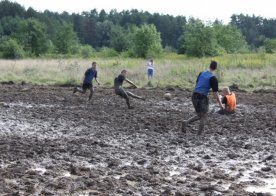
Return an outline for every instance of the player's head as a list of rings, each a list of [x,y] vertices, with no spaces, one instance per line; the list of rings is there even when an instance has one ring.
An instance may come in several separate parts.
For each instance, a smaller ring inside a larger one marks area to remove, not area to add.
[[[215,70],[217,69],[217,62],[215,61],[211,61],[210,66],[209,65],[210,70],[214,71]]]
[[[121,71],[121,74],[125,76],[126,76],[127,72],[125,69]]]
[[[225,87],[222,89],[222,93],[224,96],[227,95],[231,94],[229,87]]]
[[[97,63],[96,62],[92,62],[92,69],[96,69]]]

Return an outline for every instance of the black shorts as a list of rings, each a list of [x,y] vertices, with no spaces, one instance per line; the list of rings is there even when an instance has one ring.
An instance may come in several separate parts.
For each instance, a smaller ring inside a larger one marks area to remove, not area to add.
[[[117,87],[119,88],[115,88],[115,93],[120,96],[126,99],[128,99],[128,95],[126,91],[121,87]]]
[[[205,95],[204,95],[197,93],[194,92],[192,96],[192,102],[196,112],[199,113],[207,113],[209,109],[209,101],[207,96]]]
[[[94,86],[92,84],[88,83],[83,83],[82,88],[84,90],[90,89]]]

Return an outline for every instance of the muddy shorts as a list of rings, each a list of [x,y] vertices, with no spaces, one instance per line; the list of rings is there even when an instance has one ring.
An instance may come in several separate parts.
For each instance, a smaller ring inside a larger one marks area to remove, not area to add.
[[[120,96],[126,99],[128,98],[127,92],[121,87],[117,87],[119,88],[115,88],[115,93]]]
[[[94,86],[92,84],[88,83],[83,83],[82,88],[84,90],[90,89]]]
[[[197,93],[194,92],[192,96],[192,102],[196,112],[199,113],[207,113],[209,109],[209,101],[207,96]]]

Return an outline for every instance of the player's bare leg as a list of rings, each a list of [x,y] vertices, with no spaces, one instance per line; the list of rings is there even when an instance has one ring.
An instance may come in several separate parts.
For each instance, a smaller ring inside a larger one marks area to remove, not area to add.
[[[186,133],[186,131],[188,124],[189,124],[195,121],[200,120],[200,116],[199,115],[195,115],[197,116],[194,116],[187,120],[182,122],[182,132],[185,133]]]

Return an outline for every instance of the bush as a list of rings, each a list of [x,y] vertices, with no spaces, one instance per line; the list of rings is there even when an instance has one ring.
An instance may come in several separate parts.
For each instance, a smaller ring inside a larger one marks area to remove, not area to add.
[[[92,56],[95,51],[90,45],[82,45],[80,51],[81,49],[81,55],[83,58],[87,58],[92,57]]]
[[[102,57],[115,57],[119,55],[119,53],[113,49],[111,48],[104,47],[102,48],[101,49],[97,56]]]
[[[276,39],[266,39],[264,42],[265,49],[267,53],[275,53],[276,51]]]
[[[0,49],[2,57],[2,58],[19,59],[24,57],[24,52],[22,46],[18,44],[18,42],[14,39],[8,38],[10,39],[5,40],[1,40]]]

